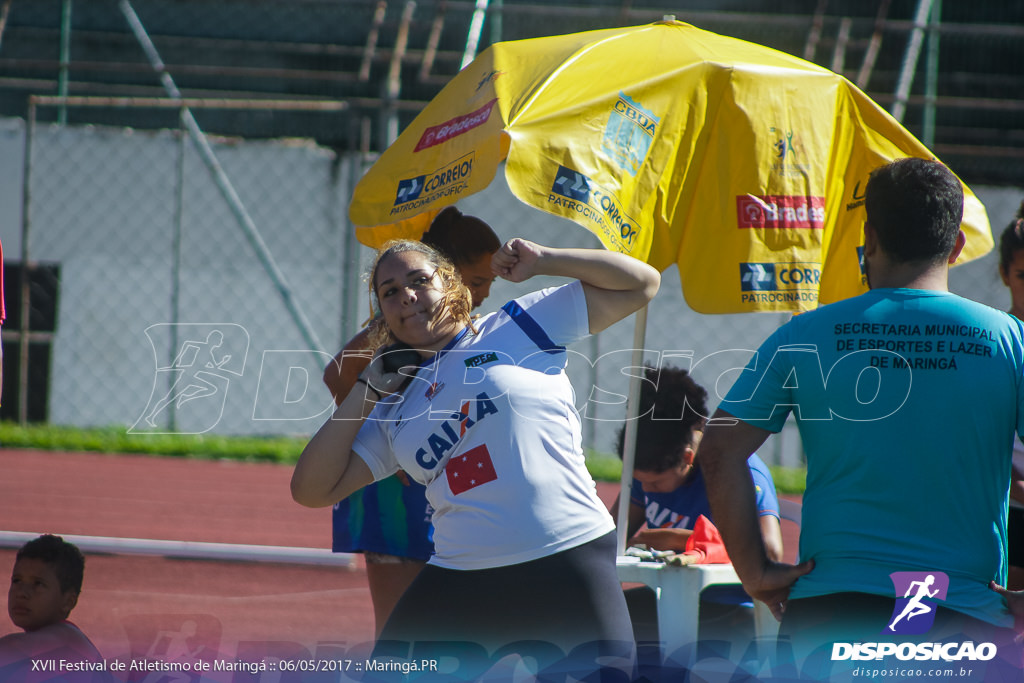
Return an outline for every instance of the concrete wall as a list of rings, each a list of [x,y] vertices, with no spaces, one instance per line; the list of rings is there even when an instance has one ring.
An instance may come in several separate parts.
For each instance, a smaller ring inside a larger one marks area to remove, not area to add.
[[[184,148],[184,182],[177,185],[180,145],[173,132],[43,126],[37,131],[33,148],[31,194],[31,258],[61,265],[59,309],[50,381],[50,422],[83,426],[115,424],[164,431],[236,434],[312,433],[326,417],[332,404],[319,380],[323,364],[369,313],[361,274],[369,253],[353,241],[344,208],[360,167],[356,158],[337,160],[331,151],[295,141],[260,142],[218,141],[215,152],[323,348],[311,349],[230,209],[192,147]],[[695,313],[685,304],[675,269],[671,267],[651,308],[646,333],[647,362],[659,363],[662,355],[674,356],[672,364],[692,367],[695,378],[710,390],[712,409],[751,349],[789,316],[772,314],[708,316]],[[579,346],[570,370],[586,425],[586,444],[610,452],[622,421],[634,324],[631,318]],[[555,246],[597,246],[596,238],[572,223],[532,210],[515,199],[499,177],[483,192],[462,202],[462,211],[487,218],[502,239],[519,236]],[[0,121],[0,235],[8,262],[21,259],[24,122],[5,118]],[[992,254],[952,270],[953,290],[1004,310],[1010,300],[996,273],[996,256]],[[1017,211],[1024,189],[976,187],[997,235]],[[794,464],[799,460],[799,440],[788,434],[768,444],[767,459]],[[492,311],[527,287],[498,281],[482,310]],[[161,401],[174,397],[175,422]],[[529,289],[556,282],[538,279]],[[154,427],[143,423],[152,412]]]

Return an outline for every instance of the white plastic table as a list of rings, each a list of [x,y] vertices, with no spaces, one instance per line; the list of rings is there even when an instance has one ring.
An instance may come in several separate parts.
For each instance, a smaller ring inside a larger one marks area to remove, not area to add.
[[[659,638],[663,646],[662,653],[663,660],[683,647],[696,643],[698,634],[699,596],[704,589],[713,585],[740,585],[740,581],[731,564],[697,564],[685,566],[668,565],[662,562],[644,561],[635,557],[619,555],[617,559],[617,569],[619,581],[627,583],[641,583],[653,588],[656,597]],[[755,627],[758,640],[777,634],[778,625],[767,606],[755,600]]]

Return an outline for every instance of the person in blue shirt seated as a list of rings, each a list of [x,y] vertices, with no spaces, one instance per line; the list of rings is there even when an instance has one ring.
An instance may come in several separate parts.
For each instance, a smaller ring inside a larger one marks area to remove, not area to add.
[[[698,455],[707,414],[707,391],[695,382],[685,369],[668,366],[659,369],[647,366],[640,396],[635,460],[628,518],[628,546],[640,545],[656,550],[683,552],[699,516],[703,515],[713,522]],[[700,611],[700,640],[730,640],[742,645],[754,637],[753,604],[750,597],[738,586],[712,586],[702,593]],[[762,536],[769,554],[778,561],[784,557],[778,500],[769,468],[755,453],[747,461],[753,481]],[[653,591],[647,587],[626,591],[638,642],[657,641],[656,608]],[[625,428],[619,430],[618,449],[622,458]],[[620,502],[618,497],[610,510],[616,518]]]

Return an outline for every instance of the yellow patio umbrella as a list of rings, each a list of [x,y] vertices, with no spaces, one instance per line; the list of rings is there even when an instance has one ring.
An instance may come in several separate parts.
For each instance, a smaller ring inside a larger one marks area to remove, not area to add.
[[[859,259],[863,222],[862,191],[870,170],[897,157],[935,157],[893,118],[839,74],[773,49],[666,20],[653,24],[497,43],[457,74],[374,164],[355,189],[349,212],[359,240],[372,247],[394,237],[419,237],[438,210],[488,186],[503,160],[510,190],[529,206],[570,219],[594,233],[607,248],[632,255],[662,270],[677,263],[686,301],[701,313],[807,310],[866,290]],[[965,187],[967,245],[960,262],[981,256],[993,247],[988,219],[981,202]]]

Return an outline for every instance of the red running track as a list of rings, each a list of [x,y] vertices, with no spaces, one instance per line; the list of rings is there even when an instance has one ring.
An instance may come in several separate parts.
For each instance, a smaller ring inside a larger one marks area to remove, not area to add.
[[[291,660],[326,654],[337,657],[363,655],[373,635],[372,609],[361,559],[353,568],[188,560],[153,557],[88,555],[83,593],[72,617],[108,659],[173,658],[183,651],[208,660],[233,659],[253,650]],[[21,532],[304,547],[329,547],[330,511],[305,509],[291,501],[288,486],[290,466],[142,456],[0,450],[0,529]],[[790,523],[783,523],[787,556],[795,556],[796,530]],[[6,617],[6,591],[1,591],[0,636],[16,630]],[[6,577],[14,560],[14,550],[0,550],[0,576]],[[617,484],[599,484],[599,494],[608,503],[615,499]]]
[[[291,467],[270,464],[223,462],[157,457],[0,450],[0,527],[6,531],[305,547],[330,547],[330,511],[305,509],[291,501],[288,486]],[[198,561],[153,557],[89,555],[82,595],[72,617],[106,657],[142,657],[152,649],[158,656],[174,645],[172,635],[192,633],[186,641],[191,652],[201,645],[205,651],[231,657],[245,643],[264,642],[295,657],[303,648],[314,654],[321,643],[359,644],[373,639],[372,607],[361,562],[355,569],[258,563]],[[1,592],[0,635],[16,631],[6,616],[6,593]],[[7,576],[14,561],[14,550],[0,550],[0,576]],[[161,642],[155,642],[159,632],[166,633]]]

